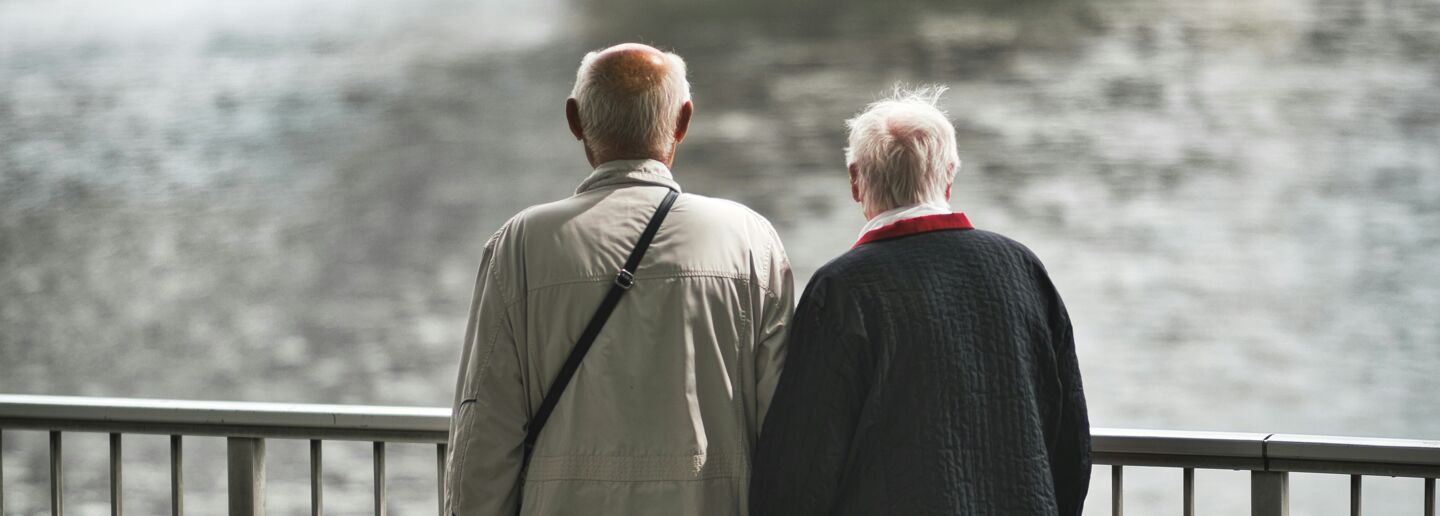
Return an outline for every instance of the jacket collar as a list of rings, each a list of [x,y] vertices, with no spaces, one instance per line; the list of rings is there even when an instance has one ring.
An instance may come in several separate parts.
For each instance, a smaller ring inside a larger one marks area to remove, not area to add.
[[[578,194],[602,188],[620,186],[640,186],[647,185],[667,187],[677,192],[681,191],[679,185],[673,178],[670,171],[666,165],[653,159],[625,159],[609,161],[598,165],[594,170],[577,188],[574,193]]]
[[[947,201],[931,201],[903,206],[885,211],[869,219],[865,224],[860,232],[861,237],[870,231],[906,219],[932,215],[953,213]]]
[[[905,219],[874,229],[863,234],[853,247],[857,247],[867,243],[927,232],[951,229],[973,229],[973,226],[964,213],[957,212],[946,214],[937,214]]]

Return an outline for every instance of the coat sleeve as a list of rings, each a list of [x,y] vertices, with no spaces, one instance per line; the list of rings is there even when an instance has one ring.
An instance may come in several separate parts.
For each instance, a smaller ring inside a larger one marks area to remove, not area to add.
[[[786,347],[794,311],[794,283],[790,264],[778,237],[774,237],[766,268],[767,286],[764,290],[754,352],[756,405],[754,418],[756,430],[762,428],[785,364]]]
[[[1056,441],[1050,450],[1051,472],[1060,516],[1080,516],[1088,491],[1091,469],[1090,427],[1075,346],[1072,326],[1063,304],[1056,293],[1055,300],[1058,311],[1055,340],[1058,375],[1061,385],[1062,405]]]
[[[780,380],[759,441],[751,487],[751,515],[756,516],[796,516],[830,514],[837,497],[850,444],[869,389],[871,361],[859,318],[850,301],[837,292],[827,292],[822,280],[813,281],[796,310],[790,339],[785,371]]]
[[[518,507],[522,447],[529,414],[518,351],[511,323],[511,303],[506,299],[503,278],[505,254],[499,241],[506,230],[502,228],[486,245],[477,279],[461,358],[448,445],[445,487],[446,513],[464,516],[512,516]]]

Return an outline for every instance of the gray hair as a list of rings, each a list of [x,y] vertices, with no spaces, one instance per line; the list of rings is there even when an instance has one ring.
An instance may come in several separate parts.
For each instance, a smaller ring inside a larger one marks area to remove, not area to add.
[[[960,166],[954,128],[944,112],[935,105],[947,88],[938,85],[908,90],[898,85],[891,96],[870,104],[860,113],[845,122],[849,131],[846,153],[847,165],[856,165],[862,204],[870,211],[878,212],[902,206],[926,202],[944,202],[944,193]]]
[[[655,85],[641,92],[617,91],[616,83],[593,71],[592,65],[600,52],[590,52],[582,59],[571,95],[577,101],[582,128],[587,143],[596,154],[667,154],[674,142],[677,120],[681,106],[691,99],[685,63],[679,55],[662,51],[666,64],[666,75]]]

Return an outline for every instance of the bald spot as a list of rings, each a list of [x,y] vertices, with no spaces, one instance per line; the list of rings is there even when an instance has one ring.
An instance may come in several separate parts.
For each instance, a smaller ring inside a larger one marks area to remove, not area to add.
[[[898,141],[910,141],[922,136],[923,130],[921,126],[923,118],[920,114],[907,110],[897,110],[886,115],[886,130],[892,138]]]
[[[668,63],[661,52],[649,46],[637,44],[622,44],[602,50],[591,65],[592,80],[603,83],[606,90],[621,94],[640,94],[651,90],[659,85],[668,72]]]

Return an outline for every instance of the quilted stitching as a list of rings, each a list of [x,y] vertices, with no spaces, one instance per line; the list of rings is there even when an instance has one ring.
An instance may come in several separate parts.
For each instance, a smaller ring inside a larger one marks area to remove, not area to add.
[[[752,485],[753,515],[855,514],[860,515],[1036,515],[1079,514],[1089,479],[1089,431],[1068,317],[1039,260],[1023,246],[998,234],[975,230],[942,230],[860,245],[816,272],[797,310],[787,364],[761,436]]]

